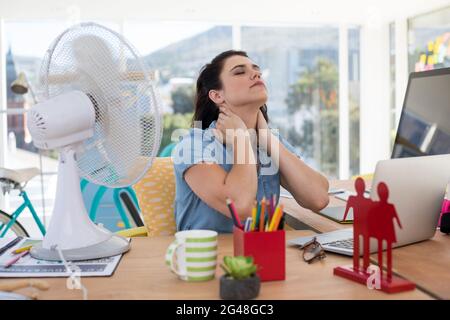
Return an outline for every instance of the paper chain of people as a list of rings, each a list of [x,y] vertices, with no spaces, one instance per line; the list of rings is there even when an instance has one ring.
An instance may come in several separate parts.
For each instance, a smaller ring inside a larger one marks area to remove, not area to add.
[[[353,268],[354,272],[366,272],[369,266],[370,246],[370,238],[375,238],[378,242],[378,264],[380,267],[380,276],[382,276],[383,256],[383,241],[386,241],[387,257],[387,279],[389,282],[392,278],[392,244],[396,242],[396,236],[394,224],[395,219],[401,229],[402,227],[394,205],[388,202],[389,192],[387,185],[383,182],[380,182],[377,187],[377,192],[379,197],[379,201],[373,201],[372,199],[364,197],[365,183],[363,179],[359,177],[355,182],[355,187],[357,194],[348,198],[347,205],[344,216],[344,220],[346,220],[350,207],[353,209],[353,239],[359,239],[361,235],[363,239],[363,265],[361,270],[359,263],[359,241],[354,241]]]

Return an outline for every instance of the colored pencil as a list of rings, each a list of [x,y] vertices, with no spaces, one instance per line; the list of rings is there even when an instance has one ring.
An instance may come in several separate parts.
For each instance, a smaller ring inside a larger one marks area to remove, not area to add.
[[[279,218],[280,213],[280,209],[281,205],[278,205],[276,209],[275,208],[275,213],[273,214],[272,221],[270,221],[269,230],[269,231],[273,231],[276,230],[275,227],[276,224],[278,227],[278,223],[277,221]]]
[[[236,227],[243,229],[243,227],[241,223],[235,208],[233,203],[231,199],[227,198],[226,201],[228,207],[230,211],[231,216]]]
[[[32,250],[30,249],[34,246],[32,245],[27,245],[29,246],[25,246],[20,248],[13,251],[12,253],[16,254],[21,253],[28,250]]]
[[[257,207],[256,209],[257,204],[256,206],[256,200],[252,209],[252,218],[251,231],[254,231],[255,227],[256,219],[256,215]]]
[[[254,227],[255,227],[254,229],[255,231],[259,230],[260,217],[261,209],[260,203],[257,202],[257,206],[256,219]]]
[[[274,199],[275,195],[273,193],[270,198],[270,205],[269,218],[271,218],[274,212]]]
[[[266,201],[264,196],[261,202],[261,205],[259,226],[259,231],[262,232],[264,231],[265,219],[265,213]]]
[[[278,207],[278,211],[274,216],[274,223],[272,227],[271,229],[270,227],[270,231],[274,231],[278,230],[278,227],[280,222],[283,215],[283,204],[280,204]]]

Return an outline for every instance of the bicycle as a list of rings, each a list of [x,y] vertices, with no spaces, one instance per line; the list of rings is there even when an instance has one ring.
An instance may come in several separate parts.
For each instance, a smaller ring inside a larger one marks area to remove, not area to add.
[[[44,226],[37,214],[24,188],[28,182],[40,173],[39,169],[35,168],[30,168],[14,170],[4,168],[0,168],[0,187],[3,195],[5,195],[13,190],[19,190],[19,196],[23,199],[23,203],[15,210],[13,214],[9,214],[1,210],[0,211],[0,238],[5,237],[15,237],[13,236],[29,237],[29,234],[22,224],[17,220],[23,211],[27,208],[31,213],[34,220],[43,236],[45,236],[46,231]]]
[[[19,190],[19,196],[23,198],[23,203],[15,210],[12,215],[0,210],[0,238],[5,237],[12,237],[16,236],[29,237],[29,233],[26,229],[18,220],[21,213],[28,208],[42,235],[45,236],[46,231],[31,202],[24,188],[28,182],[40,173],[39,169],[33,168],[14,170],[4,168],[0,168],[0,187],[4,195],[12,190]],[[130,229],[145,226],[144,225],[139,213],[139,205],[135,193],[131,187],[114,189],[114,200],[115,206],[123,222],[125,229]],[[95,194],[94,200],[89,211],[89,216],[93,222],[97,219],[97,211],[101,200],[107,190],[105,186],[100,186]],[[87,184],[86,180],[82,179],[80,183],[80,187],[83,192]],[[122,201],[125,206],[123,208]]]

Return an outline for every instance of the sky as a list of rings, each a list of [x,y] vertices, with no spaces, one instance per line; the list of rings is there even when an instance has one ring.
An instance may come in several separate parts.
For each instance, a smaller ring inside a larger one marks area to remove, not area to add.
[[[146,55],[170,44],[203,32],[213,27],[213,24],[192,22],[161,22],[157,23],[137,22],[125,22],[123,28],[123,34],[128,41],[136,48],[141,55]],[[15,55],[26,56],[42,57],[49,46],[55,38],[69,26],[65,21],[47,21],[11,22],[5,21],[5,27],[6,45],[11,47]],[[120,28],[119,24],[115,23],[100,21],[102,25],[120,33]]]

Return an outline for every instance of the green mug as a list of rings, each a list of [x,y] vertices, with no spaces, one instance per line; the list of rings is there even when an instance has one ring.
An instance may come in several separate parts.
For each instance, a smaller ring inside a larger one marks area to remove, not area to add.
[[[217,240],[218,232],[209,230],[187,230],[175,233],[175,239],[168,248],[166,254],[166,263],[172,271],[181,279],[187,281],[205,281],[214,279],[217,262]]]

